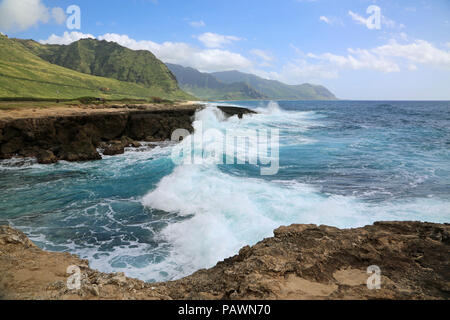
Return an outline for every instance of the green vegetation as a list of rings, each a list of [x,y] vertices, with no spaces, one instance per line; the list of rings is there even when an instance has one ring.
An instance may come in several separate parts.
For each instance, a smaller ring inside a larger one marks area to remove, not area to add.
[[[60,107],[65,107],[83,104],[90,105],[95,104],[107,106],[111,106],[119,104],[137,105],[140,104],[174,104],[173,100],[162,99],[158,97],[154,97],[149,99],[137,99],[127,98],[115,100],[107,100],[91,97],[82,97],[75,99],[59,99],[37,98],[17,98],[0,98],[0,110],[5,110],[36,109],[42,109]]]
[[[267,80],[251,74],[248,74],[237,71],[227,71],[225,72],[221,72],[211,73],[212,76],[225,83],[243,82],[254,88],[271,99],[281,99],[304,100],[336,100],[336,97],[325,87],[318,85],[314,85],[306,83],[301,85],[289,85],[273,80]]]
[[[161,97],[161,99],[180,100],[190,100],[195,98],[179,89],[174,78],[168,81],[169,75],[160,85],[158,76],[148,76],[147,84],[121,81],[114,79],[86,74],[53,64],[36,55],[50,54],[55,46],[43,46],[31,40],[24,40],[10,39],[0,34],[0,97],[6,98],[25,97],[48,99],[77,99],[81,97],[96,97],[110,100],[125,99],[153,99],[153,97]]]
[[[267,97],[263,95],[244,83],[235,83],[222,89],[216,89],[202,87],[192,86],[186,84],[180,86],[186,92],[193,95],[205,100],[249,100],[266,99]]]
[[[18,40],[31,51],[43,59],[51,63],[77,71],[88,74],[141,84],[147,87],[157,85],[169,92],[177,91],[178,87],[176,80],[165,64],[159,60],[149,51],[142,50],[136,51],[123,47],[118,44],[113,42],[101,41],[94,39],[82,39],[69,45],[44,45],[31,40]]]
[[[234,100],[257,99],[267,99],[268,97],[253,88],[244,82],[226,83],[220,81],[210,74],[206,73],[202,73],[195,69],[173,64],[167,64],[168,67],[176,77],[181,88],[185,91],[200,98],[208,100]]]
[[[33,100],[23,101],[18,100],[14,101],[0,101],[0,110],[15,110],[28,109],[26,110],[33,109],[44,109],[58,107],[67,107],[76,104],[73,100],[67,101],[61,101],[57,103],[56,100]],[[32,101],[32,103],[29,102]]]

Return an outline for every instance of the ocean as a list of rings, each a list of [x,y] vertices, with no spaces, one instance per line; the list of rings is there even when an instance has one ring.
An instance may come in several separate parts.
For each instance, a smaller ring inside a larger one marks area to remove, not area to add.
[[[360,227],[381,220],[413,220],[444,223],[450,221],[450,102],[356,101],[237,101],[210,104],[195,116],[195,137],[210,129],[239,135],[249,131],[261,132],[277,130],[279,137],[276,174],[261,175],[261,164],[219,164],[214,161],[216,154],[205,152],[202,163],[174,162],[172,154],[189,141],[159,143],[151,147],[147,144],[117,156],[103,156],[103,160],[83,163],[60,162],[52,165],[39,165],[32,159],[0,160],[0,223],[7,223],[23,231],[38,245],[46,250],[71,252],[89,260],[91,267],[107,272],[123,272],[128,276],[151,282],[178,279],[200,269],[214,266],[219,261],[238,253],[239,249],[271,236],[277,227],[294,223],[307,224],[322,224],[344,228]],[[240,106],[256,110],[258,114],[227,118],[217,109],[217,105]],[[208,141],[207,146],[193,153],[217,150],[218,142]],[[244,149],[248,151],[262,142],[251,138]],[[237,161],[239,153],[230,155]]]

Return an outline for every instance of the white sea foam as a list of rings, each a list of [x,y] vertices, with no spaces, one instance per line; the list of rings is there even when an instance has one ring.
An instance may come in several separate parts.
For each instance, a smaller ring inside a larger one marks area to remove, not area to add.
[[[387,203],[383,205],[371,205],[360,201],[354,197],[322,194],[310,186],[293,181],[269,181],[264,179],[235,176],[220,170],[215,164],[204,163],[200,165],[180,165],[169,175],[163,178],[156,188],[143,198],[143,204],[149,207],[192,217],[181,222],[171,224],[164,229],[161,235],[172,247],[170,257],[155,268],[170,270],[176,278],[187,275],[198,269],[212,266],[219,261],[235,254],[245,245],[253,244],[265,237],[271,236],[274,229],[281,225],[288,225],[294,223],[309,223],[330,225],[343,228],[363,226],[381,220],[417,220],[417,216],[428,221],[444,222],[450,215],[450,210],[446,202],[427,199],[418,199],[413,202],[395,203]],[[282,128],[288,114],[272,104],[262,114],[245,117],[241,120],[234,117],[225,122],[216,109],[210,108],[198,113],[196,120],[203,121],[204,127],[229,128],[238,128],[270,124]],[[314,114],[293,113],[289,117],[289,123],[295,122],[301,130],[306,130],[312,123]]]
[[[230,176],[213,167],[179,166],[173,173],[162,180],[156,189],[144,198],[144,205],[170,212],[177,212],[181,215],[194,215],[190,219],[170,225],[162,231],[162,237],[172,245],[171,257],[166,262],[183,268],[175,277],[186,275],[200,268],[213,266],[217,262],[236,253],[244,245],[253,244],[265,237],[271,236],[274,229],[281,225],[288,225],[294,223],[309,223],[330,225],[343,228],[363,226],[381,220],[417,220],[417,216],[426,221],[444,222],[450,215],[449,203],[426,199],[420,199],[410,203],[399,203],[374,206],[360,202],[356,198],[345,196],[326,196],[319,193],[309,186],[297,183],[286,184],[261,180]]]
[[[18,158],[4,159],[0,160],[0,171],[3,170],[18,170],[27,169],[35,167],[42,167],[42,165],[39,165],[36,158],[28,157],[30,158]]]

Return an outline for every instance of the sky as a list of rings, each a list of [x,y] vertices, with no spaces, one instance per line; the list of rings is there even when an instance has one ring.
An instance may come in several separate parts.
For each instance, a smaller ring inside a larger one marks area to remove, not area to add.
[[[324,85],[342,99],[373,100],[450,100],[450,0],[188,0],[4,0],[0,0],[0,31],[11,37],[34,39],[43,43],[66,44],[87,37],[116,42],[134,50],[150,50],[162,61],[192,67],[204,72],[237,70],[292,84],[311,83]]]

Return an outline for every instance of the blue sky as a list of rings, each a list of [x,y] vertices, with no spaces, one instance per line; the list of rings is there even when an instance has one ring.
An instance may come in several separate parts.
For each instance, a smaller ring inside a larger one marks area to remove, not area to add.
[[[189,66],[208,72],[236,69],[292,84],[308,82],[325,85],[340,98],[381,100],[386,99],[435,99],[450,100],[450,0],[390,0],[386,1],[358,0],[177,0],[112,0],[106,1],[68,0],[0,0],[0,30],[12,37],[30,38],[47,43],[66,44],[83,37],[94,37],[116,42],[133,49],[148,49],[163,61]],[[71,5],[78,5],[81,11],[81,29],[68,29],[66,9]],[[366,9],[373,4],[380,9],[380,29],[369,29],[366,20],[371,16]]]

